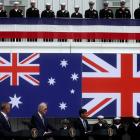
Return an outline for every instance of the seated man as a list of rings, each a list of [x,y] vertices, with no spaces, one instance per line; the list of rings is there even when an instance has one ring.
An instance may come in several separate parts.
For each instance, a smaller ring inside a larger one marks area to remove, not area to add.
[[[52,133],[53,130],[56,130],[50,125],[49,124],[46,117],[47,109],[48,107],[46,103],[40,103],[38,107],[38,112],[32,116],[31,120],[32,128],[36,128],[38,130],[38,134],[39,136],[38,140],[43,140],[44,138],[44,136],[46,136]]]
[[[0,120],[0,140],[12,140],[12,133],[13,135],[10,122],[8,118],[8,114],[9,114],[11,108],[9,103],[2,103],[1,105]]]

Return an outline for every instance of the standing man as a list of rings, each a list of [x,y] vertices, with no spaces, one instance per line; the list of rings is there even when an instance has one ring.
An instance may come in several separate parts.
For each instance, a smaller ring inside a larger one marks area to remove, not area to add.
[[[32,116],[31,121],[32,127],[37,129],[39,134],[40,138],[39,140],[44,140],[44,136],[46,136],[52,133],[52,130],[56,130],[50,125],[49,126],[49,121],[48,123],[46,115],[48,107],[46,103],[40,103],[38,106],[38,112]]]
[[[139,8],[138,8],[135,10],[134,15],[135,19],[140,19],[140,2],[139,4]]]
[[[6,103],[2,103],[1,106],[0,111],[1,109],[0,114],[0,140],[11,140],[12,138],[11,139],[12,134],[11,125],[9,120],[8,115],[10,112],[11,108],[9,103],[5,102]]]
[[[75,12],[71,15],[71,18],[83,18],[82,14],[80,12],[79,14],[79,9],[80,9],[79,5],[75,5],[74,10],[75,8]]]
[[[14,4],[14,8],[11,10],[10,11],[9,16],[12,18],[23,18],[23,12],[19,7],[19,2],[15,1]]]
[[[7,17],[7,13],[5,9],[4,11],[4,8],[3,3],[0,3],[0,18],[2,18]]]
[[[85,11],[85,18],[90,18],[97,19],[98,17],[98,12],[93,8],[95,3],[93,1],[89,1],[89,9]]]
[[[103,5],[104,7],[101,11],[100,9],[100,14],[99,12],[100,18],[107,19],[112,19],[113,17],[113,11],[108,7],[109,3],[108,1],[104,1]]]
[[[76,129],[79,134],[80,138],[82,138],[83,139],[84,137],[84,140],[88,139],[88,136],[86,134],[90,131],[90,127],[87,120],[87,110],[85,109],[80,109],[79,112],[79,117],[76,121],[75,120],[73,124],[75,129]]]
[[[129,9],[125,7],[127,6],[125,6],[126,4],[125,0],[121,0],[120,3],[120,8],[116,10],[115,17],[117,18],[130,19],[131,18],[131,14]]]
[[[36,3],[35,0],[31,0],[31,4],[30,2],[31,7],[28,9],[27,9],[26,13],[26,17],[29,18],[39,18],[40,16],[39,14],[39,10],[35,7]]]
[[[46,3],[46,8],[41,14],[41,18],[55,18],[55,16],[54,11],[51,10],[51,4],[50,3]]]
[[[65,3],[61,3],[61,8],[58,12],[57,10],[57,17],[65,18],[69,18],[70,16],[69,11],[66,10],[66,4]]]
[[[112,123],[111,128],[114,130],[112,131],[116,134],[114,134],[112,139],[115,140],[122,140],[122,137],[125,133],[125,128],[123,123],[122,125],[121,118],[119,117],[117,117],[113,119],[113,125]]]
[[[129,136],[130,134],[131,140],[139,140],[140,138],[140,117],[139,116],[134,116],[133,119],[133,121],[129,124],[128,131]]]

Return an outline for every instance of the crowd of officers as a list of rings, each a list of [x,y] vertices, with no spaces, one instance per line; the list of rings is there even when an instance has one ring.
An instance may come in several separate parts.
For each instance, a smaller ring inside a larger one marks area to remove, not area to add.
[[[74,10],[75,8],[75,12],[71,15],[70,14],[68,10],[66,10],[66,5],[65,3],[61,3],[61,8],[58,12],[57,10],[56,16],[53,10],[51,10],[51,4],[47,3],[46,4],[46,8],[43,12],[42,10],[41,16],[39,11],[36,7],[36,3],[35,0],[31,0],[31,6],[26,12],[26,17],[29,18],[53,18],[57,17],[64,18],[70,18],[70,15],[72,17],[71,18],[83,18],[83,17],[87,18],[91,18],[95,19],[100,18],[104,19],[121,18],[129,19],[131,18],[131,14],[130,10],[126,7],[126,3],[125,0],[121,0],[120,3],[120,8],[115,11],[117,12],[113,13],[112,9],[109,8],[109,3],[108,1],[104,1],[103,4],[104,8],[99,11],[99,14],[98,11],[94,9],[95,2],[93,1],[89,1],[89,9],[85,11],[85,15],[83,16],[79,11],[80,7],[77,5],[75,5]],[[0,3],[0,17],[8,17],[8,16],[12,18],[19,17],[24,17],[24,15],[23,10],[22,10],[19,8],[20,4],[18,1],[15,1],[13,7],[14,8],[10,10],[9,15],[7,12],[4,8],[4,7],[3,3]],[[140,5],[139,3],[139,8],[134,11],[134,15],[135,19],[140,19]]]

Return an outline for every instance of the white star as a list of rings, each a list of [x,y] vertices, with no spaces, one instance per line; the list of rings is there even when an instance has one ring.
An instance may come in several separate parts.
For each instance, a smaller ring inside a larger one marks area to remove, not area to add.
[[[74,73],[75,74],[71,74],[71,78],[73,81],[77,81],[79,77],[78,78],[78,74]]]
[[[66,110],[67,106],[67,103],[63,102],[61,103],[59,103],[59,108],[62,110]]]
[[[68,60],[67,62],[64,58],[63,61],[62,59],[60,64],[62,67],[63,69],[63,67],[66,68],[68,64]]]
[[[22,104],[21,100],[20,102],[21,97],[17,97],[15,93],[14,97],[8,97],[10,98],[10,102],[9,102],[12,106],[12,108],[17,107],[15,108],[19,108],[19,104]]]
[[[52,78],[52,77],[48,79],[48,82],[51,87],[52,84],[52,86],[56,83],[55,78]]]
[[[70,92],[71,94],[75,94],[75,90],[73,89],[71,89]]]

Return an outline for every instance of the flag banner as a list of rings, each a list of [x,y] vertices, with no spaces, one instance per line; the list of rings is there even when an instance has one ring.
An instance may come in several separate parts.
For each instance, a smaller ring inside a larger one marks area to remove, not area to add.
[[[140,40],[140,29],[139,31],[140,22],[139,20],[127,19],[110,19],[112,20],[104,19],[58,19],[60,18],[54,19],[18,19],[11,19],[5,18],[0,20],[0,38],[13,38],[30,39],[34,38],[41,39],[47,39],[45,38],[52,39],[104,39],[119,40],[123,39],[132,40]]]
[[[38,104],[45,101],[48,105],[48,117],[78,117],[78,111],[81,107],[87,109],[89,117],[94,118],[98,115],[103,115],[106,117],[113,117],[118,116],[127,117],[131,117],[134,115],[140,115],[140,54],[50,54],[44,53],[40,54],[36,53],[31,54],[29,53],[10,53],[12,54],[4,53],[0,53],[0,103],[5,101],[10,103],[12,108],[11,115],[13,117],[31,117],[32,114],[37,111]]]

